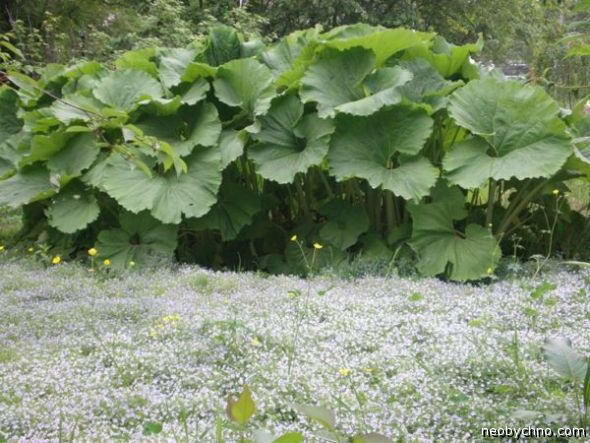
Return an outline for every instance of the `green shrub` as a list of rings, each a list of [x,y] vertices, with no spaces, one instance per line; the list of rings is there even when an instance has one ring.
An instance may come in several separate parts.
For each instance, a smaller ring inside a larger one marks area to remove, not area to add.
[[[417,254],[417,270],[424,276],[445,275],[452,280],[474,280],[492,275],[503,251],[513,252],[510,234],[526,232],[531,253],[576,255],[556,225],[563,216],[573,226],[588,225],[587,217],[563,204],[564,181],[589,175],[588,135],[589,119],[581,105],[565,117],[556,102],[540,88],[481,74],[469,57],[481,49],[481,43],[455,47],[434,34],[357,24],[323,32],[317,28],[297,32],[268,47],[258,40],[247,41],[230,27],[213,27],[208,37],[185,48],[148,48],[127,52],[116,61],[114,71],[96,62],[83,62],[70,66],[48,65],[37,80],[16,72],[9,73],[11,84],[0,89],[0,204],[24,208],[24,236],[40,236],[63,256],[74,256],[93,246],[117,268],[175,254],[178,259],[219,267],[262,268],[270,271],[306,273],[305,258],[321,245],[316,266],[335,266],[354,254],[385,262]],[[289,239],[295,234],[302,242],[302,248]],[[545,217],[534,214],[543,207]]]

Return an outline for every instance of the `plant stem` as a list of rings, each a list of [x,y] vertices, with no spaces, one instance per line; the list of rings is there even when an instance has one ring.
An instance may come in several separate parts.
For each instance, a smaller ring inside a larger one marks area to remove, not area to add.
[[[384,197],[386,214],[387,232],[391,232],[394,228],[396,223],[394,199],[394,194],[390,191],[384,191]]]
[[[318,167],[317,172],[329,198],[331,199],[335,196],[328,181],[325,175],[324,171],[323,171],[319,168]]]
[[[511,212],[509,207],[507,212],[499,226],[496,235],[502,235],[506,230],[513,222],[518,215],[528,204],[532,199],[546,184],[549,181],[547,180],[541,182],[536,186],[524,197],[513,207]]]
[[[496,199],[497,182],[493,179],[489,180],[488,203],[486,213],[486,228],[492,224],[494,207]]]
[[[300,208],[305,216],[308,217],[310,216],[310,211],[307,202],[304,189],[303,188],[300,177],[296,178],[295,183],[298,194],[300,206]]]

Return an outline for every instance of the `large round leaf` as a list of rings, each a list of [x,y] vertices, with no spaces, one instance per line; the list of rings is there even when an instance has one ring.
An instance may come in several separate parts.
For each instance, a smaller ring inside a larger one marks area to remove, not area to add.
[[[221,188],[218,201],[205,216],[198,219],[189,220],[189,227],[196,231],[208,229],[220,231],[223,241],[229,241],[235,239],[243,228],[251,224],[255,215],[261,210],[261,204],[259,196],[254,192],[241,185],[230,183],[224,183]]]
[[[410,81],[412,77],[410,72],[398,67],[380,69],[373,73],[375,65],[375,57],[372,51],[358,47],[342,51],[329,48],[323,51],[309,68],[302,80],[301,97],[304,102],[316,102],[318,106],[318,114],[322,117],[332,117],[339,113],[344,113],[363,116],[370,115],[387,105],[394,105],[401,101],[400,87]]]
[[[341,200],[333,200],[320,209],[320,213],[327,217],[327,221],[321,229],[320,234],[321,239],[327,243],[341,250],[345,250],[356,243],[359,236],[369,229],[369,219],[364,209]]]
[[[16,208],[29,203],[47,198],[56,193],[50,181],[48,172],[44,167],[35,165],[24,169],[7,179],[0,181],[0,206],[5,205]]]
[[[177,48],[163,50],[160,55],[159,66],[159,77],[165,87],[169,89],[181,83],[181,79],[185,72],[187,67],[194,59],[196,55],[196,51],[191,49],[178,48]]]
[[[95,97],[105,104],[122,111],[128,112],[133,110],[141,100],[163,97],[163,88],[159,82],[145,72],[136,70],[125,70],[112,73],[103,78],[98,84],[93,91]]]
[[[177,226],[171,225],[165,225],[154,219],[146,212],[138,214],[132,214],[124,212],[119,219],[121,228],[102,231],[98,237],[97,248],[101,258],[110,258],[113,267],[121,269],[127,267],[132,261],[140,264],[145,263],[155,256],[172,257],[177,244]]]
[[[246,112],[252,117],[265,114],[268,110],[275,93],[272,83],[272,75],[269,69],[264,65],[252,58],[231,61],[219,67],[214,84],[215,93],[218,99],[229,106],[238,107]]]
[[[339,180],[357,177],[366,179],[373,188],[381,187],[407,199],[418,199],[428,194],[429,190],[435,183],[438,176],[438,170],[432,166],[426,158],[416,156],[422,148],[432,129],[433,121],[423,110],[413,110],[401,106],[388,110],[381,111],[369,117],[359,117],[339,116],[337,123],[337,129],[332,138],[331,146],[328,156],[330,171]]]
[[[334,127],[331,121],[320,119],[315,113],[303,116],[304,106],[296,96],[282,96],[275,100],[268,114],[260,119],[261,130],[253,136],[259,142],[249,149],[249,157],[255,162],[258,172],[262,177],[282,183],[291,183],[297,173],[306,172],[309,167],[320,164],[327,153],[330,137],[334,131]]]
[[[89,224],[96,220],[100,213],[100,209],[94,195],[83,187],[70,184],[67,189],[59,193],[53,200],[46,213],[50,225],[64,233],[71,234],[84,228]]]
[[[221,166],[223,170],[232,162],[242,155],[244,151],[244,148],[248,140],[248,133],[244,130],[239,131],[231,129],[227,129],[222,132],[219,141],[219,146],[221,157]]]
[[[235,59],[240,59],[242,47],[240,39],[236,30],[226,25],[217,25],[209,30],[206,47],[201,57],[209,64],[213,66],[218,66]]]
[[[457,46],[449,43],[441,36],[435,36],[433,45],[416,45],[409,49],[407,56],[411,58],[419,57],[428,60],[432,66],[436,68],[441,75],[447,78],[457,73],[462,71],[463,66],[468,63],[470,55],[479,53],[483,47],[483,40],[480,39],[478,42],[461,46]]]
[[[68,140],[64,148],[48,160],[47,165],[50,171],[63,175],[74,177],[79,175],[93,164],[99,153],[100,149],[93,133],[82,133]]]
[[[523,85],[515,81],[504,81],[493,78],[487,78],[483,80],[473,81],[453,94],[450,100],[449,112],[458,124],[472,132],[475,136],[458,144],[445,156],[443,164],[449,180],[454,183],[466,188],[478,187],[489,178],[497,179],[549,177],[558,171],[573,152],[569,138],[566,134],[563,122],[558,119],[559,106],[541,88]]]
[[[176,154],[183,156],[190,155],[197,146],[208,147],[216,146],[222,128],[217,111],[214,105],[210,103],[202,103],[193,107],[184,107],[175,115],[164,117],[150,116],[140,121],[137,125],[146,135],[155,137],[170,144]]]
[[[10,136],[19,132],[23,124],[21,120],[17,117],[18,103],[18,94],[12,90],[5,86],[0,87],[0,145]]]
[[[316,41],[319,35],[319,31],[316,27],[308,30],[297,31],[281,39],[278,43],[271,47],[262,54],[262,60],[271,70],[276,79],[275,82],[277,86],[285,86],[290,87],[296,85],[308,64],[313,58],[314,52],[313,50],[317,44]]]
[[[44,161],[49,159],[64,148],[70,137],[70,135],[63,132],[54,132],[47,135],[36,135],[32,138],[28,153],[20,161],[19,166],[23,167],[40,161]]]
[[[336,34],[332,31],[326,35],[332,37],[339,37],[328,42],[327,46],[342,50],[355,47],[360,47],[370,49],[375,55],[375,62],[378,67],[382,66],[389,58],[403,50],[419,45],[425,46],[434,37],[433,33],[418,32],[402,28],[392,29],[377,29],[373,32],[368,33],[362,32],[363,35],[355,35],[345,39],[341,32]]]
[[[462,220],[468,215],[465,209],[465,198],[459,187],[448,188],[444,185],[440,185],[432,192],[433,203],[416,205],[410,203],[409,210],[412,216],[413,226],[412,237],[409,243],[419,255],[418,269],[424,276],[433,276],[445,273],[450,265],[450,271],[447,275],[453,280],[462,281],[478,279],[489,275],[496,265],[500,257],[499,247],[490,230],[475,224],[468,224],[464,233],[456,231],[453,221]]]
[[[413,76],[411,81],[401,87],[400,91],[405,100],[422,105],[431,114],[446,106],[448,101],[448,95],[454,90],[463,85],[463,81],[450,81],[443,78],[440,73],[435,70],[432,65],[422,58],[418,58],[402,62],[399,66],[411,72]]]
[[[194,153],[185,160],[189,171],[179,176],[174,175],[170,172],[164,175],[155,175],[151,177],[133,166],[119,155],[114,156],[104,171],[102,187],[125,208],[135,213],[145,210],[150,210],[153,216],[164,223],[180,223],[183,215],[187,217],[200,217],[207,213],[217,200],[217,192],[221,182],[220,155],[218,149],[209,149]]]

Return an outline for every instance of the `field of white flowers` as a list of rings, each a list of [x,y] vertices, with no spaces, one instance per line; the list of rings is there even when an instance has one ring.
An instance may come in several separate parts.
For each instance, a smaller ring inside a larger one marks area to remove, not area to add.
[[[193,267],[130,272],[117,277],[90,272],[81,265],[63,264],[47,268],[31,261],[0,261],[0,441],[85,440],[182,440],[214,442],[221,432],[225,441],[237,441],[237,435],[224,428],[226,397],[248,385],[258,406],[249,429],[264,429],[277,434],[290,430],[303,431],[307,441],[318,441],[314,435],[318,428],[292,409],[295,404],[317,405],[333,409],[342,432],[379,432],[397,441],[469,441],[479,438],[481,426],[577,426],[579,416],[572,388],[548,366],[541,349],[545,337],[564,336],[572,340],[574,348],[587,355],[590,350],[590,271],[552,271],[533,280],[522,278],[478,286],[452,284],[433,279],[367,278],[352,280],[320,277],[310,280],[243,273],[216,273]]]

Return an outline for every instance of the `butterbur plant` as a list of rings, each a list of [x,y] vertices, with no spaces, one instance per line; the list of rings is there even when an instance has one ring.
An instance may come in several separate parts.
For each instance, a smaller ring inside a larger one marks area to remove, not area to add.
[[[25,221],[21,238],[42,238],[72,258],[96,247],[115,270],[165,257],[216,267],[260,268],[272,272],[306,273],[296,245],[288,237],[296,231],[304,244],[324,246],[316,268],[380,251],[395,252],[405,243],[415,252],[419,272],[426,276],[442,275],[458,282],[492,276],[503,251],[513,251],[508,238],[539,223],[529,214],[554,187],[573,177],[590,177],[587,143],[590,117],[577,107],[565,118],[557,103],[539,87],[481,74],[470,57],[482,49],[482,42],[456,47],[433,33],[358,24],[322,31],[320,27],[296,32],[269,46],[246,40],[234,28],[212,27],[209,36],[186,48],[148,48],[124,53],[112,68],[90,60],[70,66],[50,65],[33,78],[18,72],[7,72],[8,84],[0,88],[0,204],[23,209]],[[586,249],[568,249],[560,238],[551,238],[551,249],[575,260]],[[567,220],[587,220],[584,214],[568,209]],[[549,242],[540,234],[527,245]]]

